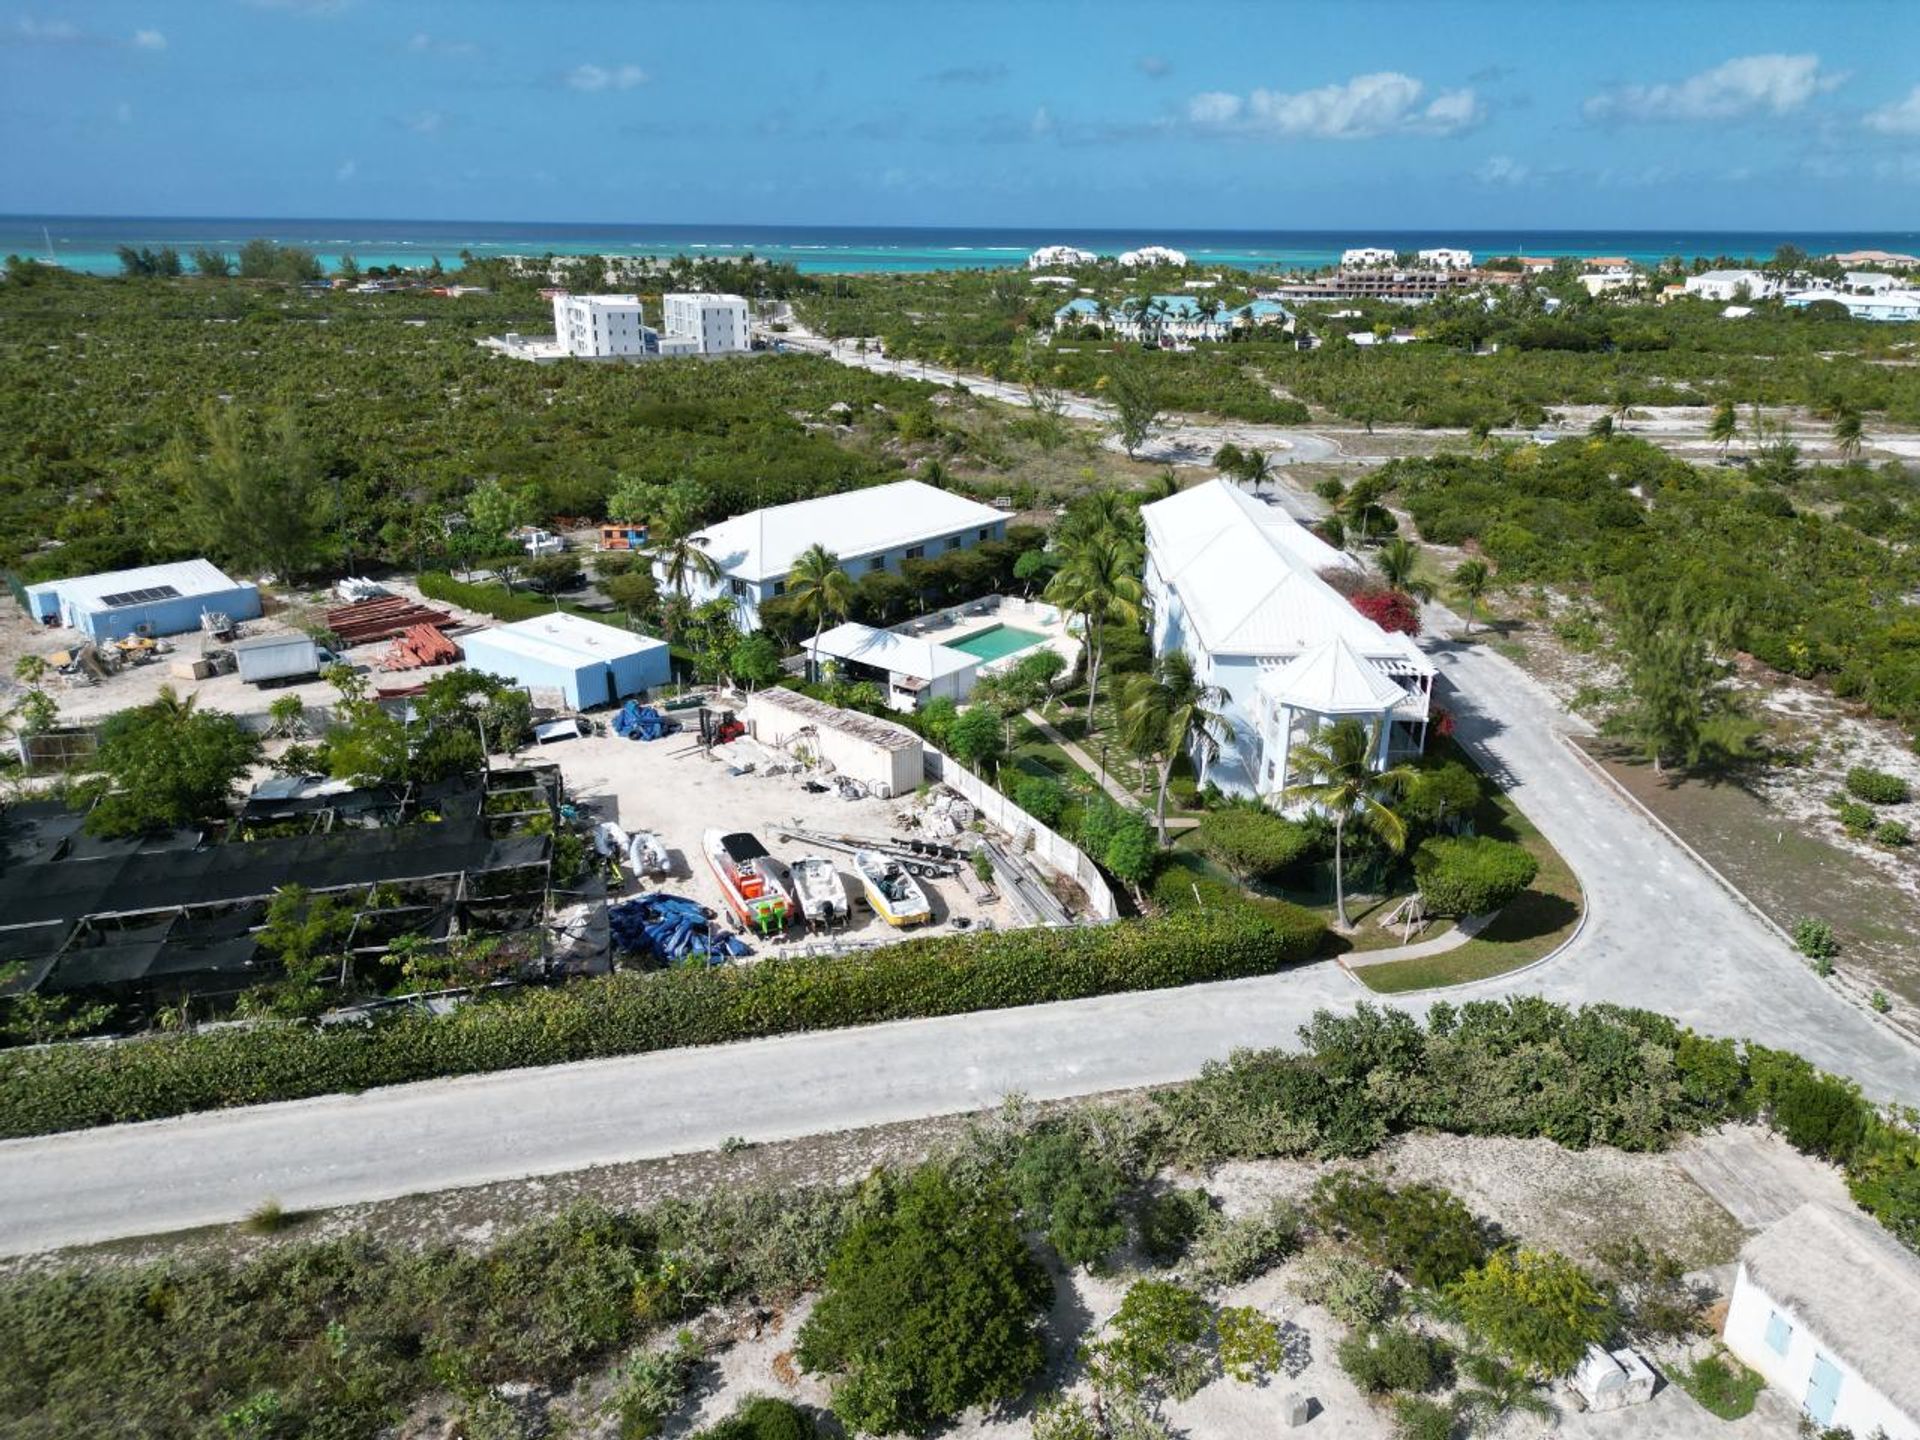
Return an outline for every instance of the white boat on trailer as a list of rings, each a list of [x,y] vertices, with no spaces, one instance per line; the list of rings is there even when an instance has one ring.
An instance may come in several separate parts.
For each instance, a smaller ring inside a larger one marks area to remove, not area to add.
[[[812,854],[795,859],[790,868],[796,898],[807,924],[817,928],[831,928],[846,924],[850,918],[850,905],[843,879],[830,859]]]
[[[870,905],[891,926],[902,927],[931,922],[932,910],[924,889],[902,862],[874,851],[862,849],[854,852],[854,862]]]
[[[703,852],[729,909],[745,927],[766,935],[784,929],[792,915],[792,899],[780,876],[778,865],[755,836],[747,832],[724,833],[717,829],[708,829],[703,836]]]

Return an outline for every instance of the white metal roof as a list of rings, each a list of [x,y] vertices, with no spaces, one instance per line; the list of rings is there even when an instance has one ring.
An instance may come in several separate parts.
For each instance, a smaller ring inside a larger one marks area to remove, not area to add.
[[[207,560],[201,558],[44,582],[26,588],[30,595],[56,593],[66,603],[84,611],[109,607],[103,604],[108,597],[136,594],[141,591],[170,588],[179,596],[215,594],[243,587]]]
[[[726,575],[760,582],[785,576],[802,553],[818,542],[844,562],[1004,522],[1005,516],[991,507],[914,479],[757,510],[725,521],[699,532],[709,554]]]
[[[1914,1324],[1920,1313],[1920,1259],[1872,1219],[1810,1201],[1764,1231],[1745,1246],[1740,1257],[1750,1279],[1776,1303],[1786,1308],[1908,1416],[1920,1416],[1920,1365],[1915,1365]]]
[[[1356,653],[1344,637],[1337,637],[1310,649],[1259,680],[1259,689],[1273,700],[1323,715],[1376,714],[1404,700],[1408,692],[1374,663]]]
[[[1337,637],[1387,673],[1433,674],[1432,663],[1406,635],[1387,632],[1356,610],[1318,574],[1326,568],[1358,569],[1356,560],[1319,539],[1280,508],[1266,504],[1224,480],[1216,480],[1142,507],[1151,557],[1162,578],[1176,590],[1198,638],[1211,653],[1292,658]]]
[[[950,647],[849,621],[821,633],[818,651],[819,655],[870,665],[897,674],[929,681],[973,670],[981,663],[978,657]]]
[[[666,648],[666,642],[563,612],[558,612],[483,630],[465,638],[463,644],[492,643],[509,652],[574,668],[585,661],[607,661]]]

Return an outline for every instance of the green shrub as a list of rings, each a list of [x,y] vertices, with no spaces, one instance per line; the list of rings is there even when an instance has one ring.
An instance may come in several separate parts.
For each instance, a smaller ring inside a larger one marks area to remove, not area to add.
[[[695,1440],[812,1440],[817,1428],[807,1412],[786,1400],[765,1396],[751,1396],[741,1402],[731,1415],[695,1433]]]
[[[1869,805],[1843,800],[1836,807],[1837,818],[1847,834],[1857,837],[1868,835],[1877,823],[1876,813]]]
[[[1339,1322],[1354,1327],[1370,1326],[1385,1318],[1395,1306],[1395,1290],[1390,1278],[1375,1266],[1352,1256],[1329,1252],[1313,1256],[1293,1279],[1292,1288],[1305,1302],[1323,1307]]]
[[[1794,944],[1803,955],[1816,960],[1830,959],[1838,954],[1839,947],[1830,924],[1816,917],[1803,916],[1795,920],[1791,933]]]
[[[1209,1345],[1212,1329],[1211,1311],[1203,1298],[1193,1289],[1168,1281],[1142,1280],[1131,1285],[1101,1339],[1083,1346],[1082,1357],[1097,1387],[1136,1396],[1168,1395],[1180,1400],[1191,1397],[1211,1378],[1213,1356]]]
[[[1155,1264],[1168,1265],[1181,1259],[1212,1215],[1211,1201],[1205,1190],[1197,1188],[1181,1189],[1176,1188],[1150,1197],[1142,1208],[1140,1219],[1140,1240],[1143,1251]]]
[[[1096,1264],[1126,1239],[1126,1228],[1117,1204],[1126,1179],[1115,1168],[1092,1157],[1078,1132],[1056,1125],[1043,1130],[1029,1140],[1014,1161],[1009,1178],[1012,1192],[1024,1216],[1045,1233],[1049,1242],[1067,1265]]]
[[[1771,1123],[1796,1149],[1845,1163],[1864,1137],[1871,1111],[1850,1083],[1809,1071],[1786,1082],[1774,1095],[1770,1111]]]
[[[1053,1287],[1026,1248],[1004,1197],[963,1193],[938,1166],[927,1165],[885,1194],[854,1226],[828,1266],[822,1297],[801,1328],[795,1354],[806,1371],[834,1374],[833,1411],[853,1433],[887,1434],[925,1430],[983,1402],[1010,1400],[1018,1396],[1046,1359],[1038,1324]]]
[[[1018,806],[1043,824],[1052,827],[1057,825],[1067,806],[1068,798],[1065,789],[1056,781],[1040,776],[1022,776],[1014,786],[1011,797]]]
[[[1254,1308],[1229,1306],[1220,1308],[1215,1321],[1221,1367],[1230,1378],[1243,1383],[1260,1383],[1266,1376],[1282,1371],[1286,1361],[1286,1344],[1280,1325]]]
[[[1299,1251],[1301,1240],[1301,1217],[1287,1201],[1275,1200],[1262,1212],[1230,1221],[1216,1216],[1204,1227],[1188,1254],[1196,1278],[1215,1285],[1237,1285],[1267,1271]]]
[[[507,622],[522,620],[550,614],[554,608],[551,601],[510,591],[505,585],[463,582],[444,572],[429,571],[418,575],[418,588],[427,599],[442,601]]]
[[[1360,1390],[1367,1394],[1416,1393],[1436,1386],[1448,1372],[1446,1349],[1439,1342],[1395,1326],[1355,1331],[1341,1341],[1336,1352],[1339,1365]]]
[[[1434,837],[1422,843],[1413,858],[1416,878],[1429,911],[1455,915],[1484,915],[1499,910],[1526,889],[1538,873],[1538,862],[1530,852],[1518,844],[1481,837]]]
[[[1845,778],[1845,786],[1848,793],[1858,799],[1876,805],[1906,804],[1911,798],[1911,788],[1908,782],[1900,776],[1866,767],[1855,767],[1849,770]]]
[[[1236,806],[1207,813],[1199,824],[1198,844],[1203,852],[1242,880],[1274,880],[1307,856],[1312,847],[1310,832],[1303,826],[1273,813],[1246,806]]]
[[[1396,1440],[1448,1440],[1453,1435],[1457,1417],[1452,1406],[1417,1396],[1398,1397],[1393,1408]]]
[[[683,1401],[702,1350],[689,1332],[681,1331],[666,1350],[642,1349],[630,1358],[625,1367],[611,1401],[621,1440],[651,1440],[660,1433],[665,1421]]]
[[[1673,1378],[1698,1404],[1726,1422],[1737,1420],[1750,1413],[1765,1382],[1762,1376],[1721,1351],[1703,1357],[1690,1366],[1676,1366],[1669,1368]]]
[[[1912,834],[1910,826],[1902,821],[1888,820],[1880,823],[1874,828],[1873,837],[1877,843],[1894,848],[1906,847],[1912,843]]]
[[[1318,951],[1326,932],[1326,921],[1315,912],[1279,898],[1251,894],[1207,869],[1199,857],[1188,853],[1163,852],[1149,890],[1156,909],[1165,913],[1202,912],[1225,915],[1242,914],[1287,933],[1303,959]]]
[[[362,1027],[290,1024],[156,1037],[136,1045],[0,1051],[0,1136],[36,1134],[423,1080],[929,1015],[949,1014],[1271,973],[1312,953],[1322,932],[1318,925],[1288,930],[1238,912],[1182,915],[1132,924],[926,938],[838,957],[769,956],[749,966],[623,974],[549,990],[531,990],[438,1017],[411,1012]]]
[[[1595,1284],[1574,1262],[1554,1252],[1524,1250],[1499,1252],[1449,1287],[1446,1293],[1458,1308],[1461,1322],[1500,1355],[1546,1379],[1565,1374],[1577,1364],[1589,1345],[1606,1339],[1617,1323],[1612,1305]]]
[[[1323,1177],[1314,1188],[1310,1212],[1321,1229],[1336,1233],[1364,1258],[1400,1273],[1413,1286],[1432,1289],[1450,1283],[1485,1260],[1487,1248],[1475,1217],[1457,1197],[1438,1187],[1415,1183],[1398,1190],[1350,1170]]]

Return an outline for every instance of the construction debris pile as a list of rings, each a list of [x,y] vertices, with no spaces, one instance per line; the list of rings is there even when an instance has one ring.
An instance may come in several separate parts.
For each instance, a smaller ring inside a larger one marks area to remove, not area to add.
[[[434,624],[422,623],[410,627],[394,641],[379,663],[383,671],[401,671],[450,664],[462,658],[460,647],[450,639]]]

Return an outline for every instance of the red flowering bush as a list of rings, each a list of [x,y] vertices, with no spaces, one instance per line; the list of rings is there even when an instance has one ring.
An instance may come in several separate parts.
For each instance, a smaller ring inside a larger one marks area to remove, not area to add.
[[[1350,602],[1357,611],[1379,625],[1383,630],[1417,636],[1421,629],[1418,603],[1413,597],[1402,592],[1377,587],[1364,590],[1350,597]]]

